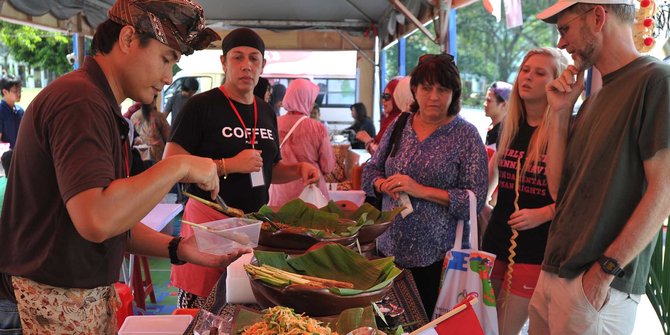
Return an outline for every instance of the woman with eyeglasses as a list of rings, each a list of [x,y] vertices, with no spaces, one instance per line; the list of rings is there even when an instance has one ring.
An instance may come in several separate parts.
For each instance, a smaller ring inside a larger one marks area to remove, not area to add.
[[[364,131],[360,131],[356,133],[356,139],[364,143],[367,151],[372,155],[376,151],[382,136],[390,123],[394,121],[401,112],[394,98],[394,92],[398,83],[404,77],[398,76],[391,79],[387,84],[381,97],[383,112],[381,122],[380,130],[374,138]]]
[[[493,253],[497,256],[491,276],[492,285],[497,298],[498,322],[501,335],[518,334],[528,317],[528,305],[538,279],[546,245],[550,223],[554,215],[554,196],[549,192],[545,170],[545,155],[548,139],[547,116],[549,112],[545,86],[561,74],[567,65],[567,61],[557,48],[537,48],[528,52],[522,62],[508,102],[508,113],[503,122],[497,152],[493,158],[496,167],[488,190],[498,187],[497,201],[483,239],[483,250]],[[513,240],[517,246],[509,250]]]
[[[388,156],[377,154],[369,161],[364,170],[364,189],[369,196],[382,194],[383,198],[383,209],[387,210],[398,205],[412,208],[394,219],[390,228],[377,239],[377,248],[382,255],[395,256],[396,264],[410,270],[415,280],[426,312],[432,316],[438,294],[442,265],[445,253],[454,246],[457,221],[469,219],[469,198],[467,190],[471,190],[476,194],[478,210],[483,206],[487,184],[487,158],[484,146],[476,127],[459,116],[462,87],[458,69],[450,55],[425,55],[411,74],[410,87],[416,101],[411,107],[411,111],[402,130],[401,136]],[[382,137],[378,152],[387,152],[392,132],[388,130]],[[388,127],[394,129],[395,122]]]

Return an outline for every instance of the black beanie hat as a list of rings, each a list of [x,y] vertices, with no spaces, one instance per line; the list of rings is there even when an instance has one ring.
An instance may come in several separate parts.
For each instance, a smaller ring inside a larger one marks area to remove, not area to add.
[[[258,34],[254,31],[248,28],[237,28],[226,35],[222,42],[222,47],[223,55],[226,55],[228,51],[235,47],[244,46],[255,48],[260,51],[261,54],[264,54],[265,48],[264,42]]]

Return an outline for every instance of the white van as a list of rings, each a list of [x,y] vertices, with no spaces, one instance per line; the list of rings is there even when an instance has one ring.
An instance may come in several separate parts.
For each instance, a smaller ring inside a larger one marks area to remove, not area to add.
[[[280,83],[287,87],[291,79],[306,78],[311,80],[321,88],[317,102],[321,107],[321,119],[327,122],[330,131],[336,132],[345,128],[353,123],[349,106],[357,102],[358,82],[356,76],[356,51],[348,51],[324,52],[318,51],[266,51],[267,64],[261,76],[269,80],[271,84]],[[175,74],[172,85],[164,87],[161,102],[161,110],[173,94],[179,93],[184,80],[189,77],[195,78],[199,83],[198,93],[206,91],[219,86],[223,81],[224,75],[219,58],[222,53],[218,50],[197,51],[192,55],[182,57],[178,65],[182,70]]]
[[[204,92],[219,86],[223,82],[224,74],[222,70],[218,72],[191,72],[182,70],[174,76],[172,84],[163,88],[161,103],[161,112],[170,98],[175,94],[179,94],[179,93],[186,78],[195,78],[199,84],[199,88],[196,93]]]

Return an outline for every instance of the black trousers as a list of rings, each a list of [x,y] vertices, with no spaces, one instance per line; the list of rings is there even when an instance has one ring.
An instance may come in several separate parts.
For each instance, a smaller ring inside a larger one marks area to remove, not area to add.
[[[418,289],[424,308],[429,319],[430,319],[435,308],[439,292],[440,279],[443,263],[444,262],[441,260],[425,267],[408,268],[411,272]]]

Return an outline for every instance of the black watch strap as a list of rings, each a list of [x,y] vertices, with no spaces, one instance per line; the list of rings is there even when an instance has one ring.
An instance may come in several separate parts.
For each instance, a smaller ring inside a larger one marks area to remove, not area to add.
[[[178,265],[182,265],[186,263],[186,262],[179,259],[177,253],[178,246],[182,239],[182,237],[175,237],[169,242],[168,249],[169,255],[171,263],[171,264]]]
[[[605,273],[613,275],[621,279],[625,274],[624,270],[620,267],[619,263],[616,259],[602,255],[597,260],[600,265],[602,269]]]

